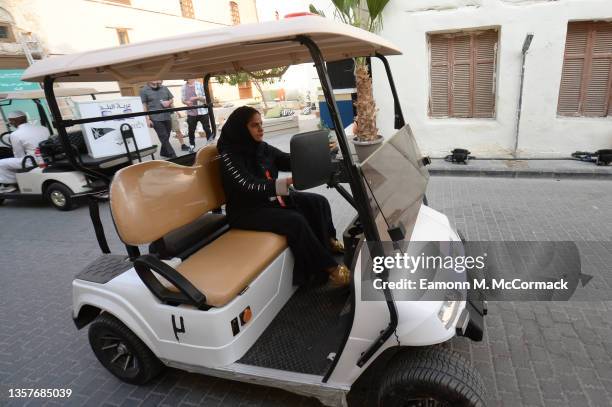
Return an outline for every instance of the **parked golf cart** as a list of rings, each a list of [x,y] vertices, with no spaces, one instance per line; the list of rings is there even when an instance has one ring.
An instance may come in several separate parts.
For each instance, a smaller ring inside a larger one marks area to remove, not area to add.
[[[108,183],[96,175],[87,174],[85,169],[111,177],[118,169],[130,164],[139,157],[154,154],[156,146],[150,147],[124,154],[95,159],[89,156],[81,130],[67,132],[67,145],[78,165],[76,168],[66,154],[66,146],[54,135],[53,129],[42,101],[45,97],[43,90],[29,90],[0,93],[0,107],[9,106],[13,100],[31,100],[36,106],[40,124],[47,127],[52,136],[39,144],[40,157],[27,156],[23,158],[21,168],[16,174],[18,191],[0,194],[0,204],[6,199],[35,200],[45,199],[57,209],[63,211],[68,211],[74,208],[78,199],[107,189]],[[95,100],[96,90],[92,88],[58,88],[54,90],[55,97],[91,96]],[[6,151],[10,151],[10,131],[0,134],[0,141],[4,146]]]
[[[93,221],[103,255],[80,272],[73,281],[73,317],[78,330],[88,325],[90,345],[102,365],[123,381],[142,385],[158,375],[164,366],[235,380],[280,388],[319,399],[324,405],[345,405],[349,390],[374,370],[381,379],[377,398],[381,406],[484,406],[484,388],[480,376],[469,363],[440,344],[460,335],[482,340],[485,310],[482,301],[396,301],[387,289],[383,301],[363,301],[361,294],[362,273],[371,273],[360,262],[365,242],[379,242],[392,236],[397,240],[462,242],[445,216],[423,204],[428,175],[410,129],[406,126],[385,55],[400,55],[398,47],[368,32],[319,17],[307,16],[263,23],[240,25],[73,55],[60,56],[34,64],[25,72],[23,80],[43,82],[60,138],[67,138],[65,126],[110,118],[63,120],[54,99],[54,81],[143,81],[151,78],[180,79],[205,76],[205,91],[211,75],[258,70],[287,65],[314,62],[335,127],[342,158],[339,165],[341,175],[333,173],[326,132],[318,131],[295,135],[291,142],[292,173],[296,188],[303,189],[325,184],[333,185],[358,213],[343,235],[347,251],[345,258],[353,273],[350,289],[335,289],[327,284],[298,287],[292,286],[293,257],[284,237],[269,233],[230,229],[223,214],[210,212],[225,203],[216,146],[207,146],[199,151],[192,166],[163,161],[149,161],[124,168],[116,174],[110,188],[110,206],[117,233],[126,246],[128,255],[110,254],[99,219]],[[378,58],[384,63],[395,102],[395,127],[399,130],[363,163],[355,163],[343,128],[324,62],[361,56]],[[381,192],[393,203],[397,226],[391,231],[385,224],[389,209],[378,205]],[[147,113],[131,113],[109,117],[122,119]],[[142,255],[138,246],[149,245],[148,253]],[[336,181],[349,182],[350,193]],[[376,180],[364,174],[377,170]],[[213,106],[207,92],[208,107]]]

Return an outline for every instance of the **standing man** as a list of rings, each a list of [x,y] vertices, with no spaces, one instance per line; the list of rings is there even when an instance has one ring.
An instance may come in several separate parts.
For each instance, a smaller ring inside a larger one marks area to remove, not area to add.
[[[212,142],[215,137],[212,133],[210,127],[210,122],[207,108],[200,108],[187,110],[188,135],[192,152],[195,148],[195,132],[198,122],[202,123],[202,127],[206,134],[207,138],[207,144]],[[206,104],[206,99],[203,85],[194,79],[187,79],[182,88],[182,101],[186,106],[190,106]]]
[[[47,128],[43,126],[28,123],[26,115],[23,111],[13,111],[8,114],[9,124],[17,129],[10,134],[10,142],[12,147],[14,158],[0,159],[0,184],[4,184],[0,188],[0,192],[12,192],[16,190],[16,173],[21,167],[23,157],[28,155],[35,156],[35,151],[38,147],[40,142],[48,139],[50,134]]]
[[[171,107],[173,103],[173,96],[167,87],[163,86],[161,80],[148,82],[140,91],[140,96],[143,103],[144,111],[149,111],[162,109]],[[149,127],[153,127],[160,141],[161,146],[160,151],[160,156],[167,158],[172,158],[176,157],[176,153],[171,145],[169,140],[172,127],[171,116],[171,112],[164,112],[147,116],[147,122]]]

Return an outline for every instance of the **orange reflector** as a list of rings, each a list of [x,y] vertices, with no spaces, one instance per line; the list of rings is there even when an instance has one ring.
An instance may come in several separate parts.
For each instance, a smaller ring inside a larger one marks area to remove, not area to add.
[[[244,309],[240,315],[241,324],[243,325],[249,322],[252,318],[252,311],[250,307],[248,307]]]

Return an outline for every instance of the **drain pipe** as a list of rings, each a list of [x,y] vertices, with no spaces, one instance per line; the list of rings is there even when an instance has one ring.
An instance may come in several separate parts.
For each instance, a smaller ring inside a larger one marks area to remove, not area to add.
[[[512,154],[514,158],[517,158],[517,153],[519,137],[520,121],[521,117],[522,103],[523,94],[524,78],[526,58],[526,54],[530,46],[533,39],[534,35],[533,33],[528,33],[525,38],[522,49],[522,63],[520,81],[520,86],[519,99],[517,113],[517,119],[516,123],[515,138],[514,149]]]

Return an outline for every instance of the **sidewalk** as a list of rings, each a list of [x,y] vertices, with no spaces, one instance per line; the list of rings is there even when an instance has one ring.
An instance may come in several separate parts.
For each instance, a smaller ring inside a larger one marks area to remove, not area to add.
[[[489,177],[526,178],[574,178],[605,179],[612,180],[612,165],[604,166],[598,166],[593,163],[571,160],[469,160],[467,164],[459,164],[447,162],[442,159],[432,159],[432,163],[427,168],[430,174],[436,176],[485,176]]]
[[[481,160],[477,159],[469,160],[467,164],[458,164],[447,162],[442,159],[432,159],[432,163],[427,168],[430,174],[434,176],[476,176],[518,178],[546,178],[565,179],[572,178],[612,180],[612,165],[604,166],[598,166],[593,163],[567,159],[549,160]],[[319,120],[314,114],[309,116],[299,115],[299,130],[294,130],[287,134],[278,134],[269,137],[266,141],[278,148],[288,152],[290,140],[294,134],[318,129]],[[171,137],[171,143],[178,155],[183,155],[187,152],[181,152],[176,137]],[[196,150],[205,145],[206,138],[196,137]],[[217,138],[220,134],[220,129],[218,129]]]

